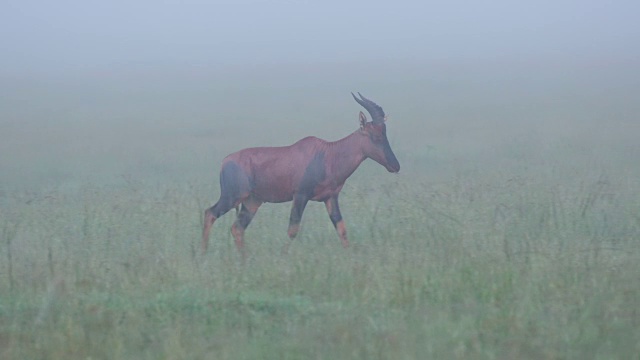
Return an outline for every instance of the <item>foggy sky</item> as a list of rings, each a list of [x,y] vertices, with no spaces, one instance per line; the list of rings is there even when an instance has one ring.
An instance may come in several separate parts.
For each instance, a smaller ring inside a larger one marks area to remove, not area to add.
[[[55,72],[74,72],[126,66],[168,65],[173,66],[210,66],[220,64],[251,64],[324,61],[433,60],[452,60],[506,58],[620,58],[635,61],[640,53],[640,3],[633,1],[618,2],[594,1],[537,1],[533,2],[499,1],[480,2],[454,1],[435,3],[418,1],[402,2],[380,1],[263,1],[259,0],[197,1],[43,1],[17,0],[0,4],[0,76]]]

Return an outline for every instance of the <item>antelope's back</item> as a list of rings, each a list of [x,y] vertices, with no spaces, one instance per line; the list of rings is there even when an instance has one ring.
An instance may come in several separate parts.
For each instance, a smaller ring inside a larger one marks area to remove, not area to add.
[[[251,180],[253,196],[264,202],[281,202],[292,201],[294,193],[298,187],[308,166],[316,154],[321,151],[325,141],[314,137],[307,137],[291,145],[280,147],[261,147],[247,148],[231,154],[224,159],[223,164],[232,161],[238,164]]]

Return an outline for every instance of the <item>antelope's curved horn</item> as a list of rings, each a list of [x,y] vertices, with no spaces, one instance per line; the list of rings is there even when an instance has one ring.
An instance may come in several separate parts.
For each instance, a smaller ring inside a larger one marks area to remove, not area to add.
[[[384,122],[385,118],[385,114],[382,108],[374,102],[368,99],[362,95],[358,92],[360,99],[353,94],[353,91],[351,94],[356,101],[368,111],[371,116],[373,122]]]

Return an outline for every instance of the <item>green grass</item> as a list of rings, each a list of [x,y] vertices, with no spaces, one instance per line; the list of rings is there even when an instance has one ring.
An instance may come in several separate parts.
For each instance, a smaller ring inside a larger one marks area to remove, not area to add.
[[[204,256],[197,255],[202,205],[196,195],[205,193],[204,186],[181,190],[169,185],[163,189],[88,187],[74,197],[55,193],[29,202],[16,196],[10,209],[3,209],[3,267],[12,264],[12,274],[3,273],[0,301],[0,338],[4,358],[257,358],[421,358],[425,357],[466,358],[627,358],[639,352],[639,346],[638,227],[636,189],[610,196],[597,182],[591,191],[550,189],[521,183],[504,192],[500,185],[461,177],[449,184],[413,186],[379,176],[381,183],[367,186],[352,184],[346,187],[342,203],[354,247],[343,251],[322,206],[311,206],[305,215],[302,234],[285,256],[279,251],[286,240],[287,205],[266,205],[245,235],[251,256],[242,267],[228,231],[232,216],[223,217],[215,226],[210,251]],[[10,244],[12,261],[5,261]]]
[[[635,359],[640,353],[640,215],[640,187],[632,128],[600,133],[574,119],[566,119],[551,132],[526,122],[493,135],[478,130],[477,118],[466,130],[447,132],[447,121],[432,123],[436,135],[415,136],[416,129],[429,129],[418,118],[405,115],[391,118],[389,136],[404,169],[395,177],[373,162],[365,163],[345,185],[340,202],[352,246],[344,251],[322,204],[311,203],[305,212],[299,237],[283,255],[290,204],[263,205],[245,235],[250,258],[242,265],[230,233],[233,211],[214,224],[208,254],[198,254],[203,210],[217,200],[217,164],[224,155],[242,146],[271,141],[257,138],[265,124],[225,124],[231,133],[244,126],[254,139],[212,133],[195,137],[209,123],[193,121],[186,126],[134,127],[120,143],[110,144],[124,127],[116,123],[110,131],[98,121],[73,132],[72,126],[55,130],[69,141],[49,141],[50,152],[20,151],[22,144],[3,145],[15,155],[3,160],[3,185],[0,192],[0,359],[168,359],[191,358],[240,359],[452,359]],[[276,142],[286,143],[312,131],[288,122],[267,124],[272,129],[281,130]],[[332,140],[356,128],[357,107],[352,106],[353,122],[331,121]],[[328,104],[327,94],[310,92]],[[378,101],[393,114],[383,95]],[[549,115],[572,112],[551,108]],[[234,103],[220,111],[232,114]]]

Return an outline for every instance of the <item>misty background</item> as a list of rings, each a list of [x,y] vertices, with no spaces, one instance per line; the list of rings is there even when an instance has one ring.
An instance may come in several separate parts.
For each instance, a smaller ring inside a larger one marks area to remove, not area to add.
[[[93,179],[126,174],[142,175],[188,174],[214,178],[221,157],[246,146],[287,145],[309,134],[335,141],[356,129],[358,107],[348,93],[357,90],[382,105],[390,116],[389,138],[406,171],[432,173],[445,163],[493,161],[496,152],[513,154],[512,162],[523,162],[519,154],[538,154],[546,158],[560,150],[583,154],[599,166],[614,159],[627,168],[634,165],[640,153],[636,140],[640,134],[640,46],[639,3],[630,1],[604,2],[589,1],[491,2],[268,1],[179,2],[5,1],[0,6],[0,175],[4,184],[61,184],[77,178]]]
[[[64,75],[163,66],[210,68],[225,65],[245,66],[305,62],[373,62],[386,60],[425,61],[515,60],[525,58],[583,62],[637,60],[640,31],[637,21],[640,5],[631,1],[600,2],[596,1],[547,1],[520,3],[505,1],[477,2],[455,1],[440,3],[413,1],[274,1],[240,0],[236,1],[139,1],[135,2],[33,1],[17,1],[3,2],[0,28],[4,53],[1,64],[3,76]]]

